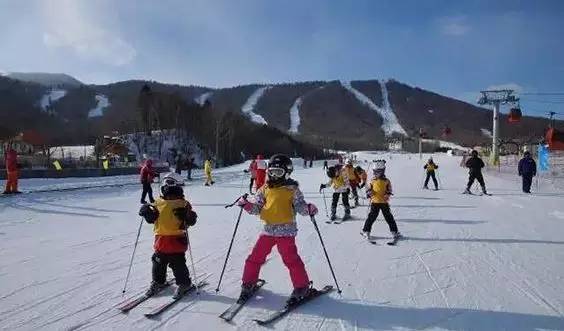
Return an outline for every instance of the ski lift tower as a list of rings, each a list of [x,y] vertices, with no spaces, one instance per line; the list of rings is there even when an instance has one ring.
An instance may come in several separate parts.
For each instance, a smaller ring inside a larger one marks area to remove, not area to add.
[[[512,94],[515,92],[512,90],[488,90],[484,91],[479,91],[482,95],[478,101],[478,104],[483,105],[493,105],[493,118],[492,141],[492,152],[490,156],[490,161],[492,165],[499,165],[499,146],[498,142],[499,138],[499,118],[500,106],[501,104],[514,103],[519,101],[519,98]]]

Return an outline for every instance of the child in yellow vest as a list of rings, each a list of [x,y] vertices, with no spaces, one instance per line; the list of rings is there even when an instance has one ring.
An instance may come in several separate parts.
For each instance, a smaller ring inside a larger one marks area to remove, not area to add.
[[[267,170],[268,182],[258,190],[251,202],[242,197],[237,204],[250,214],[258,215],[264,224],[264,228],[251,253],[246,260],[242,280],[242,289],[239,300],[245,300],[251,295],[259,278],[260,268],[265,262],[272,249],[276,245],[283,262],[290,272],[290,276],[294,289],[289,301],[298,300],[312,293],[315,289],[310,286],[310,282],[303,262],[298,253],[295,241],[295,237],[297,233],[297,227],[295,219],[296,213],[306,216],[314,216],[318,211],[314,204],[306,203],[296,181],[289,178],[293,168],[291,159],[284,155],[278,154],[271,157]]]
[[[161,197],[151,204],[144,204],[138,214],[143,217],[147,223],[154,224],[154,253],[152,257],[152,284],[145,294],[152,296],[159,292],[164,288],[168,266],[172,269],[177,287],[174,297],[180,297],[191,288],[192,284],[186,262],[185,253],[188,247],[187,234],[186,236],[187,227],[195,225],[197,217],[190,204],[184,197],[183,190],[175,179],[169,177],[164,179],[161,188]]]
[[[208,157],[204,163],[204,170],[206,178],[205,184],[203,185],[208,186],[215,184],[212,178],[212,166],[211,161]]]
[[[385,160],[377,160],[375,164],[373,171],[374,176],[366,190],[367,196],[370,200],[371,205],[370,207],[370,211],[366,220],[361,234],[369,239],[371,230],[373,224],[376,220],[380,210],[381,210],[392,234],[395,239],[402,237],[398,230],[397,225],[391,212],[389,204],[389,198],[392,194],[392,188],[390,180],[385,177]]]
[[[438,190],[438,184],[435,173],[435,170],[438,169],[438,165],[434,163],[433,158],[429,158],[428,162],[425,164],[424,168],[426,171],[426,178],[424,184],[424,189],[428,189],[428,183],[430,178],[432,178],[435,188],[435,190]]]
[[[350,211],[349,198],[350,186],[348,178],[340,168],[340,166],[332,166],[327,170],[327,174],[330,179],[329,182],[320,185],[320,191],[328,187],[332,187],[333,189],[330,220],[332,221],[336,219],[336,210],[338,202],[340,196],[342,197],[342,201],[345,211],[344,215],[342,219],[344,221],[350,218]]]

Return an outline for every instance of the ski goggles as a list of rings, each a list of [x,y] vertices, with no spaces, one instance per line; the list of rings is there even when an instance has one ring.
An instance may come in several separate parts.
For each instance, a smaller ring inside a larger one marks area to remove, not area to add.
[[[283,177],[285,175],[286,171],[285,169],[281,168],[269,168],[268,167],[267,172],[270,177],[279,178]]]

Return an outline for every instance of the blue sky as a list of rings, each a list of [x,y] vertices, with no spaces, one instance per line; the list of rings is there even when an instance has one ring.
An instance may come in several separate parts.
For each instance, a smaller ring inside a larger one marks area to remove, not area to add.
[[[475,99],[478,90],[506,85],[522,92],[564,92],[564,1],[446,1],[432,0],[410,1],[340,1],[208,0],[112,1],[108,0],[86,1],[60,0],[28,1],[0,0],[0,71],[39,71],[68,73],[87,83],[103,83],[139,78],[175,83],[223,87],[249,83],[285,82],[311,80],[391,78],[443,94],[470,101]],[[552,109],[564,113],[564,96],[540,96],[522,95],[524,113],[540,115]]]

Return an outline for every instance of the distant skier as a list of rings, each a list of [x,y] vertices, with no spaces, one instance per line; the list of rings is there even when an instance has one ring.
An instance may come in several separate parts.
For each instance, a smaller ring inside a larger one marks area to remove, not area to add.
[[[140,171],[140,180],[142,184],[142,193],[140,201],[142,205],[147,203],[145,199],[148,194],[150,203],[153,203],[155,201],[153,197],[152,184],[154,178],[156,174],[152,166],[152,159],[147,159],[143,164]]]
[[[213,181],[212,174],[212,164],[210,158],[207,158],[204,163],[204,171],[206,178],[204,185],[207,186],[213,185],[215,182]]]
[[[530,190],[532,182],[533,177],[536,176],[536,163],[532,157],[529,151],[526,151],[523,158],[519,161],[518,168],[518,173],[522,178],[522,189],[524,193],[531,193]]]
[[[330,178],[328,183],[320,185],[320,191],[330,186],[333,190],[330,219],[331,221],[336,220],[336,210],[339,198],[341,196],[344,209],[344,215],[342,219],[344,221],[350,218],[349,191],[349,185],[348,180],[343,174],[339,165],[330,167],[327,171],[327,176]]]
[[[152,282],[146,294],[152,296],[161,291],[165,286],[168,265],[171,268],[178,286],[174,294],[175,299],[188,292],[192,285],[186,261],[185,253],[188,247],[187,228],[196,224],[197,214],[193,211],[190,203],[184,197],[182,188],[175,179],[168,177],[162,180],[161,195],[153,204],[145,204],[140,208],[139,215],[143,217],[147,223],[154,224],[153,231],[155,235],[154,246],[154,253],[152,257]]]
[[[355,204],[355,207],[359,206],[358,186],[360,181],[357,175],[353,166],[353,160],[349,158],[345,161],[345,165],[343,169],[344,176],[346,177],[350,186],[354,200]]]
[[[19,171],[17,161],[17,152],[9,146],[4,156],[7,174],[7,179],[5,187],[3,194],[11,194],[22,193],[18,189],[18,181]]]
[[[176,157],[175,158],[175,173],[180,174],[181,174],[183,162],[183,158],[181,153],[177,153]]]
[[[266,180],[267,164],[266,160],[264,160],[262,155],[258,153],[256,163],[256,180],[255,185],[257,190],[264,186]]]
[[[313,166],[313,157],[310,157],[309,160],[309,168],[312,168]]]
[[[192,180],[192,171],[194,164],[195,159],[192,157],[187,157],[186,162],[187,174],[187,178],[188,180]]]
[[[478,156],[478,152],[476,150],[472,150],[471,157],[467,159],[466,163],[466,167],[469,168],[469,179],[466,190],[462,193],[471,194],[470,188],[476,179],[481,186],[483,194],[488,194],[486,188],[482,173],[482,169],[485,165],[481,158]]]
[[[323,169],[325,172],[328,168],[328,161],[326,160],[324,160],[323,165]]]
[[[252,159],[248,168],[248,169],[243,170],[247,173],[251,173],[250,174],[249,193],[253,193],[254,181],[255,183],[256,175],[256,159],[253,159],[253,161]]]
[[[380,211],[381,210],[392,234],[395,240],[401,238],[398,228],[390,209],[389,199],[392,194],[392,186],[390,180],[385,177],[385,160],[376,160],[373,170],[373,178],[366,189],[367,198],[370,198],[370,211],[366,220],[361,234],[370,239],[370,235],[373,223],[375,222]]]
[[[424,168],[426,172],[426,177],[423,188],[428,190],[428,183],[430,178],[432,178],[435,188],[435,190],[438,190],[438,182],[437,182],[435,170],[438,169],[438,165],[434,163],[432,156],[425,165]]]
[[[288,269],[294,289],[288,301],[289,304],[313,293],[318,290],[311,287],[308,275],[303,262],[298,253],[295,241],[297,233],[297,227],[295,217],[296,213],[306,216],[318,214],[316,205],[305,202],[303,194],[298,187],[298,183],[289,177],[293,170],[291,158],[281,154],[276,154],[270,158],[268,166],[268,179],[267,184],[260,188],[252,200],[248,200],[243,197],[238,200],[238,205],[250,214],[258,215],[264,224],[264,228],[251,253],[246,260],[242,280],[242,288],[239,300],[244,301],[253,293],[258,280],[261,267],[265,262],[272,249],[276,245],[283,262]]]

